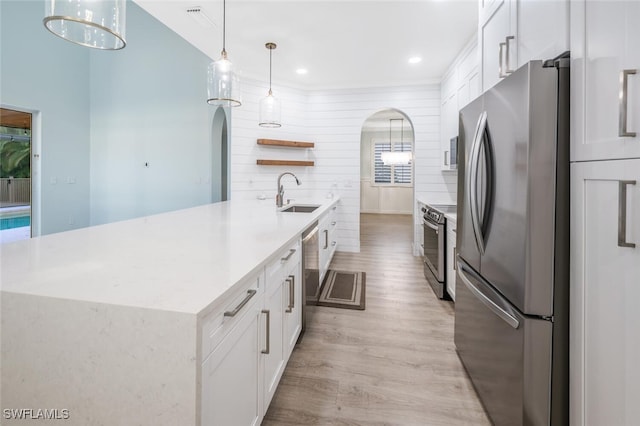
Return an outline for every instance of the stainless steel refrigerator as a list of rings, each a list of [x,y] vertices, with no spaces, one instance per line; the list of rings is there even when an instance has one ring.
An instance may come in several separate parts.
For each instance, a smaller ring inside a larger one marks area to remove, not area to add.
[[[459,126],[457,254],[457,290],[455,308],[455,342],[458,353],[491,420],[497,425],[568,425],[568,337],[569,151],[569,59],[565,56],[547,61],[533,61],[521,67],[460,111]]]

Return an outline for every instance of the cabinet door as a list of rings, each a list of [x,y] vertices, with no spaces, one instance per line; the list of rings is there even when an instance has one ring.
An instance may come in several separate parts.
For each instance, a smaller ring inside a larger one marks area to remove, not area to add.
[[[640,317],[640,294],[640,159],[577,163],[572,164],[571,279],[570,336],[571,425],[636,425],[640,416]],[[626,230],[620,228],[626,220]],[[636,246],[625,246],[625,241]]]
[[[337,236],[338,232],[337,231],[337,206],[333,206],[330,211],[329,216],[329,265],[332,260],[338,245]]]
[[[456,239],[455,223],[448,219],[447,225],[446,266],[447,266],[446,285],[447,292],[455,302],[456,288],[456,269],[455,271]]]
[[[259,399],[259,320],[261,303],[254,303],[234,328],[202,364],[202,425],[237,425],[242,426],[259,425],[261,418]]]
[[[445,100],[441,107],[441,166],[442,170],[454,170],[450,162],[450,139],[458,135],[458,123],[457,93],[455,92]]]
[[[284,359],[288,360],[300,334],[302,327],[302,286],[301,263],[297,263],[289,272],[285,286],[284,309]]]
[[[511,33],[515,27],[515,22],[512,26],[511,9],[514,2],[513,9],[516,7],[515,1],[507,0],[498,1],[492,10],[494,12],[480,25],[479,36],[479,43],[481,51],[482,87],[483,93],[494,85],[510,71],[514,70],[517,63],[517,44],[514,39],[506,39],[515,35]]]
[[[283,340],[283,320],[284,288],[287,284],[281,279],[276,285],[271,286],[267,283],[267,291],[262,312],[264,320],[262,322],[265,331],[261,340],[262,344],[260,351],[262,355],[263,361],[264,393],[264,406],[265,412],[269,405],[274,394],[285,367],[285,362]]]
[[[572,161],[630,158],[640,158],[640,1],[586,1],[571,2],[571,31],[572,79],[571,84],[572,100]],[[627,82],[626,101],[622,95],[624,80]],[[624,70],[636,73],[626,73],[623,79],[621,75]]]
[[[330,262],[329,253],[330,242],[329,237],[329,233],[330,223],[328,214],[319,220],[319,278],[321,283],[322,283],[328,268]]]
[[[518,55],[517,68],[532,60],[544,60],[554,58],[569,49],[569,0],[540,1],[518,0],[517,12],[518,16],[517,22],[518,26],[517,31]]]

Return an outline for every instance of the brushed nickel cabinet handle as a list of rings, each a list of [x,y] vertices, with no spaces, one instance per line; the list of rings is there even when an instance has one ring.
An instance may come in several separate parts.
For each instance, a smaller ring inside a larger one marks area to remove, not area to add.
[[[499,78],[503,78],[507,76],[506,75],[503,71],[503,60],[502,62],[503,54],[503,48],[504,48],[506,44],[505,42],[501,42],[500,44],[499,42],[499,48],[498,59],[499,63],[498,70]]]
[[[269,354],[270,352],[270,311],[264,309],[260,312],[266,314],[266,348],[260,352],[263,354]]]
[[[247,291],[247,296],[231,311],[225,311],[224,314],[225,317],[234,317],[248,302],[257,292],[256,290],[252,289],[251,289]]]
[[[449,165],[448,160],[449,151],[444,151],[444,165],[447,166]]]
[[[506,54],[505,63],[506,61],[505,72],[505,76],[513,73],[515,71],[509,68],[510,64],[510,47],[509,42],[510,40],[514,40],[516,38],[513,36],[507,36],[505,39]]]
[[[619,137],[636,137],[636,132],[630,132],[627,130],[628,102],[628,76],[636,74],[636,69],[626,69],[621,71],[620,76],[619,109]]]
[[[288,308],[284,311],[287,313],[291,313],[293,309],[295,306],[295,276],[293,275],[289,275],[289,276],[285,281],[289,283],[289,301]]]
[[[328,247],[328,230],[323,230],[323,231],[325,234],[325,243],[323,249],[327,249]]]
[[[296,249],[291,249],[290,248],[289,253],[286,257],[281,258],[281,261],[284,262],[288,261],[296,251]]]
[[[637,247],[635,243],[626,242],[627,216],[627,186],[636,184],[635,180],[619,181],[618,208],[618,247],[634,248]]]

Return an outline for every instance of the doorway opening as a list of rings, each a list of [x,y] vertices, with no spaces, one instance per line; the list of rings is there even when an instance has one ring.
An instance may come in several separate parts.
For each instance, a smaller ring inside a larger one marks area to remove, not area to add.
[[[414,170],[413,164],[414,140],[414,130],[410,119],[401,111],[394,109],[384,109],[373,114],[365,120],[361,132],[361,156],[360,213],[391,214],[413,214],[413,204]]]
[[[223,107],[218,107],[215,112],[212,123],[212,159],[211,202],[225,201],[229,200],[230,184],[228,163],[229,165],[229,148],[228,133],[227,116]]]
[[[32,234],[32,153],[32,114],[7,108],[0,108],[0,244],[30,238]]]

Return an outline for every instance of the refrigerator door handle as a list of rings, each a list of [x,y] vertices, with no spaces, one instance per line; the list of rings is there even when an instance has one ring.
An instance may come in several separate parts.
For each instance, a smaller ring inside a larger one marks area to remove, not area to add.
[[[513,328],[518,330],[519,324],[519,320],[488,297],[479,289],[473,284],[466,274],[464,265],[458,261],[458,265],[457,269],[458,275],[467,288],[473,293],[475,297],[479,300],[495,314]]]
[[[477,194],[478,188],[479,156],[480,158],[483,137],[486,130],[487,118],[487,114],[484,110],[480,116],[477,124],[476,131],[471,149],[467,186],[469,190],[469,201],[472,227],[478,249],[481,254],[485,254],[485,244],[480,221],[480,217]]]

